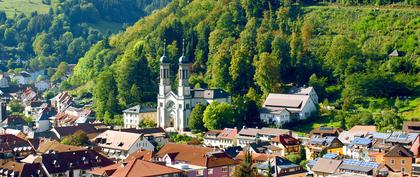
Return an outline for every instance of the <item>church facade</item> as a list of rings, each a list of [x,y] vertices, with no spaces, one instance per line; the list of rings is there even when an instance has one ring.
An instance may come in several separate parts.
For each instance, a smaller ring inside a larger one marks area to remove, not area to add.
[[[190,64],[187,58],[183,55],[179,58],[178,81],[177,93],[171,90],[170,71],[170,66],[168,58],[164,55],[160,59],[160,75],[159,92],[157,96],[157,126],[166,129],[170,128],[176,131],[185,131],[189,130],[189,120],[190,114],[195,105],[200,104],[206,105],[214,101],[231,103],[231,97],[224,91],[220,89],[191,89],[188,81],[190,74]]]

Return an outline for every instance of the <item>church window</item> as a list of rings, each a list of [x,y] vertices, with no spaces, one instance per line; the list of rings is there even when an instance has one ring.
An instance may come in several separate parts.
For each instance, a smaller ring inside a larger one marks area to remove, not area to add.
[[[163,107],[163,103],[161,101],[160,103],[160,107]]]
[[[189,104],[186,104],[186,109],[189,109]]]
[[[179,108],[182,109],[182,104],[179,104]]]

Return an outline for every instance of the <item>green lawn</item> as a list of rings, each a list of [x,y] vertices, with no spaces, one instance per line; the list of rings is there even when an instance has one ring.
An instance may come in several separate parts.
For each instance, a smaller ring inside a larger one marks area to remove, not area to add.
[[[14,16],[15,12],[18,14],[21,13],[29,14],[32,12],[36,11],[39,13],[47,13],[49,9],[49,5],[42,4],[41,1],[43,0],[0,0],[0,10],[4,10],[9,18]]]
[[[107,34],[108,32],[117,33],[122,29],[123,24],[121,23],[110,22],[102,20],[95,23],[88,23],[89,26],[93,28],[97,29],[102,32],[102,33]]]
[[[297,132],[299,136],[304,136],[308,134],[312,129],[317,128],[322,126],[325,127],[336,127],[336,128],[340,127],[340,121],[335,121],[329,116],[321,116],[323,117],[315,118],[313,122],[307,123],[302,124],[294,126],[289,128],[290,129]]]
[[[415,98],[417,99],[411,100],[409,101],[407,105],[399,110],[399,114],[400,112],[402,116],[405,120],[412,120],[414,118],[420,119],[420,98]]]

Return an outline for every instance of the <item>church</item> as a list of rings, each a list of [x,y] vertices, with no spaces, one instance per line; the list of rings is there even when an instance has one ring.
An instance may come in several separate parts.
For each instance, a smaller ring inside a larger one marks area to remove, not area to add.
[[[189,120],[190,114],[195,105],[200,103],[204,105],[210,104],[213,101],[231,103],[231,98],[229,94],[221,89],[191,89],[188,81],[190,74],[190,63],[187,57],[184,56],[184,48],[182,54],[183,55],[179,58],[178,81],[177,93],[171,90],[170,69],[170,63],[164,52],[163,56],[160,59],[160,75],[159,92],[157,96],[157,126],[165,129],[169,131],[189,131]]]

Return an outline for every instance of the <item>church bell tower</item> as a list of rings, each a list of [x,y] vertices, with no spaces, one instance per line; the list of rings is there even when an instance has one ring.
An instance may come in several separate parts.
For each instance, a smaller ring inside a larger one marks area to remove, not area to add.
[[[169,60],[166,56],[166,41],[165,43],[164,52],[160,59],[160,76],[159,91],[159,95],[160,97],[164,97],[166,93],[170,92],[171,91],[170,74],[170,67]]]

